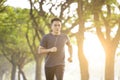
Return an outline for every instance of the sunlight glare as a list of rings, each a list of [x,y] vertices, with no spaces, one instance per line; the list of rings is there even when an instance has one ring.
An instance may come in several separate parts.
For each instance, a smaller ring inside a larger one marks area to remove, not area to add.
[[[85,33],[84,48],[84,52],[88,62],[89,68],[89,73],[91,73],[90,76],[90,80],[95,80],[102,79],[104,75],[104,71],[105,61],[105,54],[103,49],[101,45],[99,40],[95,34],[88,32]]]
[[[18,1],[14,0],[7,0],[5,3],[5,5],[13,6],[13,7],[26,8],[30,8],[30,5],[28,0],[16,0]]]
[[[101,79],[103,80],[104,76],[104,72],[105,60],[105,54],[103,49],[99,41],[99,40],[95,34],[89,32],[85,32],[85,34],[84,47],[83,47],[86,58],[88,62],[89,71],[90,75],[90,80],[101,80]],[[66,61],[66,70],[65,74],[66,72],[65,76],[69,75],[71,75],[69,79],[66,77],[65,78],[65,80],[69,80],[74,77],[75,78],[77,79],[75,80],[79,80],[80,76],[79,70],[80,71],[79,65],[78,52],[78,48],[75,44],[73,47],[73,63],[71,63],[71,64],[67,62],[67,58]],[[69,55],[67,54],[66,56],[68,57]],[[73,73],[76,75],[71,74]],[[71,69],[72,67],[72,71]]]
[[[117,1],[120,5],[120,0],[118,0]]]
[[[78,32],[79,28],[78,24],[77,26],[76,26],[70,31],[73,33],[74,33]]]
[[[97,62],[101,62],[101,59],[103,62],[104,58],[104,55],[105,57],[104,51],[99,41],[99,40],[96,35],[89,32],[90,33],[86,32],[88,33],[85,33],[85,37],[84,46],[84,50],[85,54],[88,59],[88,60],[92,61],[91,60],[97,63]]]

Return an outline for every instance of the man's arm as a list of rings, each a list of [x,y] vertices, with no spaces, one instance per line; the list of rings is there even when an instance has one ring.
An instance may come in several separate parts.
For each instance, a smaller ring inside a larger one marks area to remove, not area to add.
[[[54,47],[47,49],[43,48],[45,47],[39,46],[38,49],[38,54],[45,54],[51,52],[56,52],[58,50],[56,49],[58,48]]]
[[[69,55],[70,55],[68,59],[69,62],[72,62],[72,57],[73,51],[72,44],[68,41],[67,43]]]

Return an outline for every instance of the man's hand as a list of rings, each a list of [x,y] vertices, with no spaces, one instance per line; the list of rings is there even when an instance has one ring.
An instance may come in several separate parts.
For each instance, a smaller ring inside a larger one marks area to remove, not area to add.
[[[72,57],[69,57],[68,60],[70,62],[72,62]]]
[[[57,52],[57,48],[55,47],[53,47],[49,49],[49,52]]]

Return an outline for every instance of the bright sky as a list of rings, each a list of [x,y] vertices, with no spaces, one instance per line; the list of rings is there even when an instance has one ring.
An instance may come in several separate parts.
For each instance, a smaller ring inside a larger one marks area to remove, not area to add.
[[[16,7],[25,8],[29,8],[30,7],[29,2],[28,0],[6,0],[8,1],[4,4]]]

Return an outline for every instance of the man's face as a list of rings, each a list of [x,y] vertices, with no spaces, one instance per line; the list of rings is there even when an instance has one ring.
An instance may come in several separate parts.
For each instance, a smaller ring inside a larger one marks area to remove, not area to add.
[[[59,21],[55,21],[51,24],[51,28],[54,33],[59,33],[61,30],[61,22]]]

